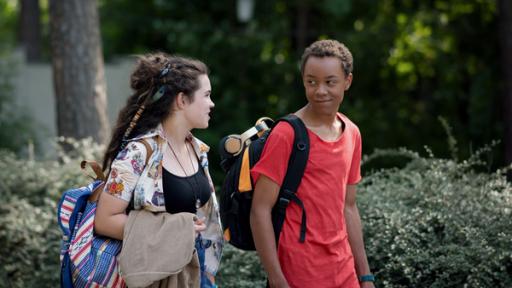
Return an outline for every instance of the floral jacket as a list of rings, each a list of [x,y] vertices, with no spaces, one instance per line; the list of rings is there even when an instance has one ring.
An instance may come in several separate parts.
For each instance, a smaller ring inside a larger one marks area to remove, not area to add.
[[[105,186],[105,191],[117,197],[129,202],[133,195],[135,209],[143,209],[155,212],[165,212],[164,198],[162,180],[162,171],[163,147],[167,145],[161,124],[158,127],[144,134],[131,139],[123,150],[119,152],[112,164],[110,173]],[[201,232],[201,235],[205,249],[205,271],[215,276],[218,269],[223,247],[222,227],[220,221],[219,210],[213,184],[208,169],[208,163],[207,154],[209,147],[198,139],[190,135],[188,139],[191,143],[202,167],[206,173],[211,189],[211,197],[205,205],[197,210],[197,214],[205,218],[206,230]],[[149,158],[146,167],[145,164],[147,151],[144,144],[137,140],[145,139],[153,151]]]

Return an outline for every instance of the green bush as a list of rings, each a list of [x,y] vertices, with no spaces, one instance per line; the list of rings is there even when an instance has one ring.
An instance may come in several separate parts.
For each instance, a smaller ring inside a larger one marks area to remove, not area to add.
[[[395,151],[379,151],[365,158],[365,163],[382,156],[399,155],[413,158],[406,167],[376,171],[366,176],[360,186],[358,200],[364,227],[366,248],[372,270],[376,276],[378,287],[512,287],[512,187],[505,179],[502,171],[491,173],[476,172],[481,170],[479,158],[483,152],[476,153],[471,159],[461,162],[431,157],[424,158],[411,151],[399,150]],[[87,183],[78,168],[79,159],[99,159],[100,146],[94,146],[89,140],[72,144],[75,149],[69,154],[60,154],[60,161],[29,161],[21,159],[9,152],[0,151],[0,287],[54,287],[58,285],[59,269],[59,231],[56,221],[56,201],[65,189]],[[220,287],[265,287],[265,276],[255,252],[245,252],[226,246],[217,280]]]
[[[16,196],[1,204],[0,205],[0,287],[55,287],[59,279],[58,269],[59,265],[59,243],[60,237],[59,232],[56,228],[56,203],[53,199],[45,198],[39,199],[44,201],[36,206]]]
[[[366,248],[370,263],[378,280],[378,287],[512,287],[512,189],[502,171],[491,173],[478,173],[473,169],[484,163],[477,159],[489,149],[483,149],[468,160],[459,163],[449,160],[431,158],[420,158],[412,152],[404,151],[414,159],[404,169],[390,169],[373,173],[363,180],[358,202],[364,225]]]
[[[70,153],[66,154],[59,150],[60,160],[35,161],[20,159],[12,152],[0,149],[0,287],[57,287],[59,282],[59,266],[60,230],[57,225],[57,219],[56,208],[58,200],[63,191],[71,187],[77,187],[88,182],[79,170],[79,160],[84,159],[99,159],[100,146],[96,145],[89,139],[78,141],[60,139],[74,148]]]
[[[255,251],[242,251],[228,244],[225,247],[221,263],[221,267],[216,280],[219,287],[232,288],[242,288],[265,287],[266,283],[266,276]]]
[[[401,150],[378,151],[365,158],[365,165],[376,158],[402,156],[412,159],[406,167],[399,169],[388,169],[371,173],[363,179],[358,192],[358,204],[364,227],[366,248],[371,268],[377,279],[377,287],[395,288],[406,287],[512,287],[512,189],[501,170],[491,174],[475,172],[483,163],[477,159],[489,149],[483,149],[468,160],[458,163],[451,160],[420,157],[416,152]],[[235,279],[244,279],[243,287],[264,287],[264,275],[256,255],[231,248],[225,255],[218,283],[227,287],[241,287]]]

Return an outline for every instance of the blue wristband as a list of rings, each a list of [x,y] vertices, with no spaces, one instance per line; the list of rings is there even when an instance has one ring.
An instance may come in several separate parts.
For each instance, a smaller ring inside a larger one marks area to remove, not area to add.
[[[359,281],[362,282],[374,282],[375,280],[375,279],[374,275],[370,274],[365,275],[359,276]]]

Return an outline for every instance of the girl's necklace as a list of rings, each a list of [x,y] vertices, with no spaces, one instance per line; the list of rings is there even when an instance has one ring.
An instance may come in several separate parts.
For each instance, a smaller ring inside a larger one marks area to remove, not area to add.
[[[194,199],[196,211],[201,207],[201,201],[198,196],[198,186],[197,179],[193,176],[193,172],[191,175],[188,175],[186,170],[184,168],[171,145],[170,144],[168,140],[167,142],[168,146],[173,154],[179,165],[183,171],[186,177],[184,178],[185,180],[190,186],[192,190],[194,197]],[[188,147],[188,143],[186,143],[186,146],[188,157],[190,161],[192,169],[194,167],[192,159],[190,155],[190,151]],[[194,183],[195,181],[195,187],[191,182],[190,183],[188,178],[191,178],[189,177],[193,178]]]

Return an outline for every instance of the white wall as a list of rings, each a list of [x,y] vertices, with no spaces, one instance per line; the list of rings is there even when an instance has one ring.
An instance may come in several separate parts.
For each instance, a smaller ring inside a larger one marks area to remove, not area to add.
[[[14,98],[18,107],[26,111],[35,122],[37,134],[33,137],[46,148],[49,147],[50,139],[56,137],[56,109],[51,66],[51,63],[33,64],[24,63],[24,58],[21,52],[17,52],[13,55],[16,65],[13,70],[16,74],[14,78]],[[129,86],[129,77],[135,63],[133,58],[119,58],[113,63],[105,63],[105,73],[107,88],[107,98],[108,100],[107,111],[112,126],[116,120],[118,112],[125,103],[127,97],[131,94],[131,90]]]

